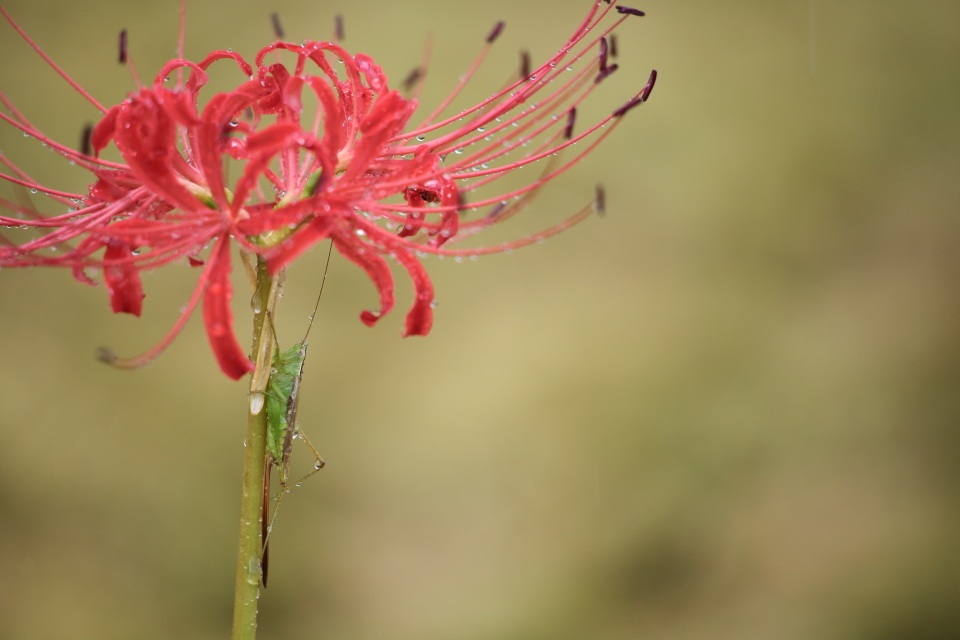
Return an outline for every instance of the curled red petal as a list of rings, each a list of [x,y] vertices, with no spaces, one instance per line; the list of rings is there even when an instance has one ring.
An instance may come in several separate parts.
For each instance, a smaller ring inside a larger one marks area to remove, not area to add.
[[[315,244],[331,236],[333,229],[333,221],[328,217],[317,217],[308,224],[267,253],[268,269],[271,276],[277,273],[293,260]]]
[[[188,128],[201,124],[197,115],[195,102],[189,94],[162,89],[156,91],[156,95],[167,112],[179,123]]]
[[[363,311],[360,317],[361,321],[368,326],[373,326],[381,318],[391,311],[395,303],[394,288],[394,280],[388,264],[373,248],[348,236],[346,231],[334,236],[334,245],[342,255],[356,264],[366,272],[377,289],[380,297],[380,308],[379,312]]]
[[[181,59],[175,59],[167,62],[156,76],[154,82],[154,88],[160,88],[171,73],[179,68],[190,68],[190,73],[186,87],[189,93],[194,94],[207,83],[208,77],[204,70],[198,65],[189,61]]]
[[[283,97],[283,93],[285,86],[290,78],[290,72],[281,64],[274,64],[260,70],[260,79],[263,84],[271,90],[266,96],[261,99],[259,104],[261,111],[265,114],[278,113],[284,108]]]
[[[282,99],[287,109],[296,113],[301,113],[303,110],[301,93],[304,83],[304,79],[300,76],[292,76],[284,87]]]
[[[416,107],[416,102],[407,101],[395,90],[381,96],[374,104],[370,111],[363,119],[360,125],[361,138],[357,144],[353,157],[347,170],[341,178],[341,182],[346,183],[359,179],[366,174],[370,164],[378,156],[383,153],[383,149],[387,142],[403,128]]]
[[[365,54],[357,54],[354,58],[358,68],[366,78],[369,86],[376,93],[380,93],[387,89],[387,77],[383,70],[379,65],[375,64],[374,59]]]
[[[424,218],[424,214],[420,212],[412,212],[407,215],[407,218],[397,235],[400,237],[409,237],[415,235],[420,231]],[[407,201],[414,206],[421,206],[414,198],[416,197],[409,195],[408,189],[407,197]]]
[[[323,106],[324,118],[324,131],[322,141],[318,148],[313,149],[322,165],[324,172],[329,175],[333,174],[337,164],[336,157],[342,143],[344,118],[341,104],[336,98],[332,90],[320,77],[309,77],[306,81],[314,91],[318,99]]]
[[[294,142],[302,135],[301,129],[295,122],[279,122],[247,137],[246,144],[246,150],[248,154],[264,154],[271,155]]]
[[[233,59],[248,77],[253,73],[252,68],[243,58],[240,54],[230,51],[219,50],[208,54],[206,58],[197,65],[201,69],[206,70],[214,61],[227,58]]]
[[[100,151],[106,147],[113,138],[115,133],[117,118],[120,108],[119,104],[111,108],[98,123],[94,128],[92,132],[90,142],[95,154],[98,156]]]
[[[123,156],[138,179],[154,193],[160,195],[168,202],[187,211],[202,211],[206,207],[181,184],[173,167],[175,158],[179,156],[175,124],[151,91],[144,89],[135,97],[125,104],[117,117],[115,138]]]
[[[115,242],[107,245],[104,256],[104,280],[110,299],[112,311],[116,313],[128,313],[138,317],[141,315],[144,294],[141,280],[138,271],[132,261],[111,264],[111,261],[118,261],[132,257],[132,249],[127,243]]]
[[[210,279],[204,292],[203,309],[204,322],[209,341],[222,371],[235,381],[254,369],[254,365],[249,359],[239,344],[233,330],[233,321],[230,303],[232,295],[232,286],[230,280],[231,265],[229,236],[221,236],[209,259],[216,262],[210,267]]]
[[[224,121],[229,119],[244,102],[232,93],[222,93],[214,96],[203,110],[202,123],[198,128],[196,135],[197,147],[197,162],[203,173],[213,198],[219,209],[223,210],[229,207],[226,197],[221,142]]]
[[[419,335],[423,336],[427,335],[432,327],[433,317],[433,307],[435,303],[435,297],[433,285],[425,268],[411,251],[404,249],[398,249],[393,253],[397,259],[408,271],[414,286],[415,296],[414,302],[407,314],[403,336]]]

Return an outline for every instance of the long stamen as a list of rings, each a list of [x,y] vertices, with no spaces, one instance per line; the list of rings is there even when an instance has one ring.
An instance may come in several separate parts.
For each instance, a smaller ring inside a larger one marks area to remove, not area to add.
[[[493,29],[487,37],[485,44],[467,72],[463,75],[454,89],[416,129],[420,130],[430,125],[456,98],[476,72],[490,51],[494,42],[503,31],[505,24],[503,21],[497,23]]]
[[[101,112],[106,113],[107,109],[104,107],[87,92],[57,65],[51,59],[25,32],[0,5],[0,12],[23,39],[43,58],[45,62],[75,89],[79,93]]]

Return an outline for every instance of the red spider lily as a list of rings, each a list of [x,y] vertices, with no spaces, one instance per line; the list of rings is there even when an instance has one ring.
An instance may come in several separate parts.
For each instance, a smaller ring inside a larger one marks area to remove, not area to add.
[[[615,6],[595,3],[566,44],[541,66],[532,70],[525,52],[520,75],[483,102],[446,119],[439,119],[467,83],[504,27],[496,25],[475,63],[447,99],[417,127],[408,124],[419,102],[389,88],[386,76],[368,55],[351,55],[336,43],[306,41],[299,45],[279,41],[259,51],[252,66],[232,51],[215,51],[196,64],[181,55],[164,66],[153,83],[107,110],[57,67],[1,8],[9,23],[69,84],[105,114],[89,134],[89,147],[77,152],[44,136],[0,93],[11,114],[0,117],[92,173],[95,180],[85,195],[42,187],[2,155],[6,180],[36,190],[69,208],[66,214],[45,217],[31,208],[0,200],[14,215],[0,217],[0,224],[35,230],[36,237],[19,243],[0,233],[0,267],[69,266],[78,280],[94,285],[90,273],[101,270],[114,311],[140,315],[144,296],[139,272],[186,259],[204,269],[181,318],[158,345],[138,358],[114,362],[122,366],[138,366],[154,358],[175,338],[202,296],[206,330],[218,362],[227,375],[237,380],[254,367],[235,338],[230,307],[231,240],[265,259],[273,275],[317,242],[329,238],[340,253],[366,271],[379,293],[380,309],[361,313],[361,320],[370,327],[394,307],[394,282],[386,257],[392,257],[410,273],[416,298],[406,318],[404,335],[427,335],[432,323],[433,287],[419,257],[428,253],[462,257],[510,250],[554,235],[602,209],[602,190],[594,203],[538,234],[495,246],[456,250],[449,246],[523,210],[543,185],[573,166],[614,130],[624,113],[648,99],[657,73],[626,104],[575,136],[576,108],[618,66],[608,62],[607,36],[628,16],[643,12],[616,5],[618,18],[597,29]],[[230,59],[250,78],[232,91],[213,96],[201,108],[200,95],[211,63]],[[488,208],[488,213],[467,221],[466,196],[542,159],[546,169],[519,189],[506,187],[468,204],[470,209]],[[113,142],[125,162],[99,160],[99,153]],[[590,142],[564,163],[559,153],[588,137]],[[228,187],[227,164],[239,161],[240,175]],[[290,65],[281,64],[281,53],[296,60]]]

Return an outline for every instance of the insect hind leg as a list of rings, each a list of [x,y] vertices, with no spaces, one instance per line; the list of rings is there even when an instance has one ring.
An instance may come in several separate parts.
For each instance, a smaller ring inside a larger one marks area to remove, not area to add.
[[[295,483],[295,486],[299,486],[307,479],[323,469],[326,463],[317,450],[307,437],[303,431],[298,425],[294,435],[296,437],[300,437],[311,451],[315,458],[314,469]]]
[[[276,466],[279,476],[280,491],[268,499],[265,495],[263,518],[266,523],[269,502],[276,500],[276,505],[270,518],[269,523],[265,528],[263,540],[263,550],[267,551],[267,544],[280,508],[284,494],[290,491],[288,482],[289,478],[285,476],[283,465],[268,462],[268,473],[272,473],[272,467]],[[327,464],[302,430],[298,426],[294,437],[298,437],[303,440],[315,457],[314,469],[298,480],[293,486],[300,487],[302,483],[322,469]],[[269,483],[264,485],[269,488]]]

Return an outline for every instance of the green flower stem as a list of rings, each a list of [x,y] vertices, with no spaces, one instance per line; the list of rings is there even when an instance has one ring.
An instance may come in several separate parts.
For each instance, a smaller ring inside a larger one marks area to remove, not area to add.
[[[262,547],[262,514],[263,484],[266,456],[267,415],[262,408],[262,390],[266,384],[272,360],[270,353],[272,334],[269,323],[265,321],[267,310],[272,316],[276,303],[279,277],[271,279],[263,261],[258,258],[256,269],[256,289],[253,300],[254,314],[254,334],[253,349],[257,368],[252,375],[253,387],[249,402],[249,406],[256,406],[258,393],[261,407],[255,415],[248,409],[248,423],[246,432],[239,545],[237,561],[232,640],[254,640],[256,633],[257,603],[262,572],[260,566]]]

